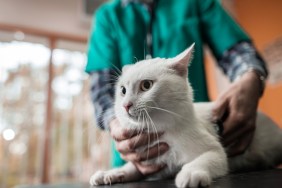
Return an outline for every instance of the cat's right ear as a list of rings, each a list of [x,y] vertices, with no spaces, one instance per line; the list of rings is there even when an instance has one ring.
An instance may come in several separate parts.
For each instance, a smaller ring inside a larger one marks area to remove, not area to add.
[[[127,71],[129,67],[133,65],[127,64],[129,65],[124,65],[122,69],[123,74],[125,71],[126,73],[126,69]]]
[[[192,59],[193,54],[194,50],[194,46],[195,44],[194,42],[191,46],[175,57],[171,59],[171,63],[170,67],[178,72],[180,76],[187,76],[188,72],[188,66],[190,62]]]

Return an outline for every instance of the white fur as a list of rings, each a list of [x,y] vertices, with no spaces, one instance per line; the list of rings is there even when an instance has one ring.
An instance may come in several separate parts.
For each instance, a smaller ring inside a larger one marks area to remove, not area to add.
[[[252,143],[249,148],[244,154],[228,160],[222,146],[219,141],[213,125],[210,121],[211,111],[213,103],[197,103],[193,104],[193,91],[187,79],[187,67],[192,55],[193,46],[174,58],[168,59],[155,58],[155,59],[140,61],[134,65],[128,66],[124,70],[117,84],[116,93],[115,109],[116,115],[122,126],[132,129],[136,129],[155,133],[164,131],[166,133],[157,141],[165,142],[170,146],[169,151],[155,159],[145,162],[156,164],[167,164],[166,168],[160,172],[151,176],[151,178],[164,178],[176,175],[175,182],[177,187],[193,187],[210,185],[212,179],[222,176],[228,173],[228,164],[231,171],[236,171],[250,168],[254,168],[259,164],[264,164],[260,166],[271,167],[282,159],[282,146],[280,144],[282,140],[281,130],[269,119],[265,116],[259,113],[257,123],[258,126]],[[111,184],[112,183],[134,181],[143,178],[133,164],[130,162],[123,167],[103,172],[98,172],[91,177],[90,182],[91,185]],[[153,86],[147,91],[140,90],[140,83],[144,80],[153,80]],[[128,103],[132,101],[133,105],[128,112],[124,109],[123,105]],[[121,86],[126,87],[126,94],[122,95],[121,90]],[[150,144],[151,146],[159,143],[155,142]]]

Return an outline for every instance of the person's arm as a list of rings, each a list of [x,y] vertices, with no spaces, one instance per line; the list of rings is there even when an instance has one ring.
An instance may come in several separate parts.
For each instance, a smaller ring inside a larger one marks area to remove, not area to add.
[[[213,114],[213,120],[223,122],[223,128],[222,141],[228,152],[229,156],[240,154],[247,148],[252,138],[255,129],[256,111],[258,106],[258,102],[264,88],[262,78],[267,76],[267,72],[264,63],[251,44],[251,39],[225,10],[221,6],[217,0],[205,0],[198,3],[202,33],[205,40],[211,49],[214,55],[218,61],[220,66],[230,79],[232,82],[231,86],[216,99]]]
[[[218,62],[223,71],[229,78],[231,82],[235,82],[234,81],[239,79],[242,75],[248,72],[252,72],[252,71],[256,73],[260,82],[261,82],[261,94],[263,94],[264,86],[264,82],[268,75],[268,73],[265,62],[264,61],[259,54],[251,42],[243,41],[234,45],[231,49],[227,50],[224,53],[222,57]]]
[[[215,104],[214,113],[215,121],[223,121],[225,125],[223,135],[223,144],[227,147],[229,156],[233,156],[244,152],[251,140],[255,129],[256,117],[256,112],[259,100],[264,91],[265,80],[268,74],[265,63],[251,43],[247,42],[242,42],[235,45],[229,50],[225,52],[223,57],[219,63],[224,71],[232,82],[231,86],[219,96]]]
[[[115,32],[113,32],[113,25],[110,16],[111,5],[106,4],[100,7],[96,12],[94,16],[90,35],[88,43],[88,55],[86,68],[86,72],[88,72],[91,80],[90,84],[90,88],[91,98],[94,106],[95,112],[96,123],[100,128],[105,129],[109,129],[109,123],[114,117],[113,103],[114,101],[114,81],[118,76],[116,67],[119,67],[119,53],[117,43],[115,42],[117,37]]]
[[[114,84],[115,83],[110,80],[114,80],[115,76],[114,75],[114,71],[110,69],[106,69],[104,70],[91,72],[90,75],[91,83],[90,81],[90,86],[91,98],[95,109],[95,113],[96,123],[101,129],[105,129],[108,130],[109,128],[110,121],[114,119],[115,117],[113,106],[114,100]]]
[[[202,34],[203,39],[208,45],[212,51],[217,60],[219,65],[232,82],[241,75],[251,69],[256,71],[257,73],[266,78],[268,73],[266,67],[265,63],[256,50],[251,41],[251,39],[235,20],[225,11],[218,0],[205,0],[203,1],[197,1],[198,5],[198,9]]]

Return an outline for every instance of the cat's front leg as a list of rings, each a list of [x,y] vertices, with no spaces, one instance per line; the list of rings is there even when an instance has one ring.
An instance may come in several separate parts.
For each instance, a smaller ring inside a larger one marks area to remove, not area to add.
[[[177,187],[196,187],[201,186],[205,187],[210,185],[213,178],[219,177],[225,175],[227,172],[228,167],[227,166],[227,160],[226,156],[224,152],[220,150],[221,151],[209,151],[202,154],[196,158],[192,161],[184,165],[181,170],[177,175],[175,181]]]
[[[197,169],[193,169],[189,168],[191,169],[181,170],[177,175],[175,181],[176,186],[180,188],[189,187],[199,187],[197,186],[205,187],[210,185],[211,181],[211,177],[208,172],[203,170]]]
[[[113,169],[106,171],[98,171],[93,175],[91,176],[90,181],[89,181],[91,185],[99,185],[112,184],[117,183],[124,182],[124,179],[125,173],[119,168],[115,169]]]
[[[138,180],[142,178],[142,176],[138,170],[136,168],[130,161],[123,166],[122,167],[109,170],[105,171],[99,171],[92,175],[89,182],[92,185],[104,185],[108,184],[121,183],[125,182],[134,181]]]

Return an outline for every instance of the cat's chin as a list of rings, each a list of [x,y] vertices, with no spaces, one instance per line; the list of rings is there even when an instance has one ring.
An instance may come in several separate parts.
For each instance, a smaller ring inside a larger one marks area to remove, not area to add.
[[[127,115],[128,116],[124,116],[120,118],[118,118],[121,122],[124,126],[125,125],[128,129],[128,127],[132,128],[136,129],[134,128],[139,128],[140,126],[140,120],[139,122],[137,118],[133,116]]]
[[[129,113],[125,113],[127,114],[123,116],[130,121],[133,121],[138,122],[138,117],[133,114]]]
[[[132,116],[128,116],[127,119],[127,121],[131,124],[136,125],[136,126],[140,124],[140,123],[136,117]]]

